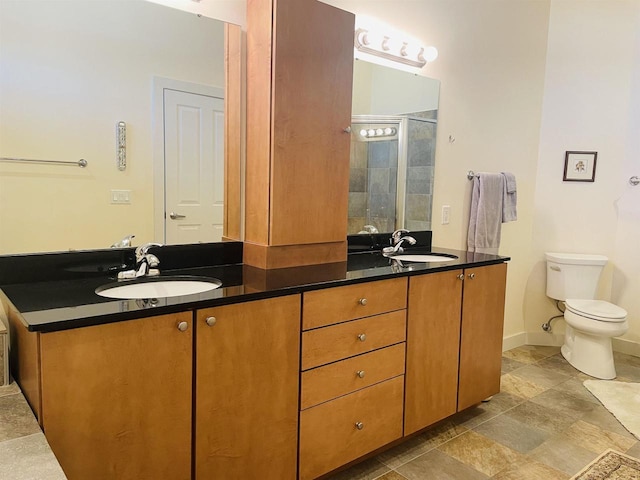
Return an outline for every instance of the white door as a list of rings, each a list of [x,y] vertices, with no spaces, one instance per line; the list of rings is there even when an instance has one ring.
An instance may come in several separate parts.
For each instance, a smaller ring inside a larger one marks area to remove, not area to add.
[[[164,89],[165,206],[165,243],[170,244],[177,244],[220,241],[222,236],[224,202],[224,123],[223,100],[219,98],[169,89]]]

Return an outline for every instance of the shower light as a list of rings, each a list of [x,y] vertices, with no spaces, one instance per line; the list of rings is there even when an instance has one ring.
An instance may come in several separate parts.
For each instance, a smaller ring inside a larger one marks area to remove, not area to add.
[[[354,44],[356,49],[362,52],[378,56],[390,60],[416,67],[422,67],[428,62],[435,60],[438,55],[437,49],[431,46],[427,48],[400,41],[388,36],[379,36],[363,28],[358,28],[355,32]]]

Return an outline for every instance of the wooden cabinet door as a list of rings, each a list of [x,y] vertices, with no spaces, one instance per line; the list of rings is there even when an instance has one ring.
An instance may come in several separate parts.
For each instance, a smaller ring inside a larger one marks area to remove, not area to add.
[[[69,480],[135,480],[168,478],[191,479],[192,312],[185,312],[148,318],[41,334],[42,400],[42,418],[45,435]]]
[[[507,264],[502,264],[466,269],[465,274],[462,316],[458,405],[459,411],[478,403],[500,391],[501,363]]]
[[[199,310],[197,314],[195,408],[195,480],[222,479],[265,479],[282,480],[295,479],[297,466],[298,389],[300,341],[300,295],[283,297]]]
[[[456,412],[458,377],[458,360],[460,333],[462,282],[460,276],[463,270],[453,270],[444,272],[411,277],[409,283],[407,334],[406,390],[405,403],[405,435],[411,434]]]

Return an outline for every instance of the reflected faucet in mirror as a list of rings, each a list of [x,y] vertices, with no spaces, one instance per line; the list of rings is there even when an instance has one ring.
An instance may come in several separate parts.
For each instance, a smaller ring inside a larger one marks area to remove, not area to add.
[[[111,248],[127,248],[132,246],[132,239],[135,238],[135,235],[128,235],[124,237],[124,238],[117,242],[111,245]]]

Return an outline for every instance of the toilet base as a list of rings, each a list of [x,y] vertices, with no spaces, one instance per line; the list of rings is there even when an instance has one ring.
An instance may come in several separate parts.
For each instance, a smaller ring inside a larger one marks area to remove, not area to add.
[[[567,326],[565,337],[565,343],[561,348],[561,352],[564,358],[575,368],[586,374],[596,378],[608,380],[616,378],[616,374],[611,343],[611,337],[606,337],[590,335],[576,330]]]

